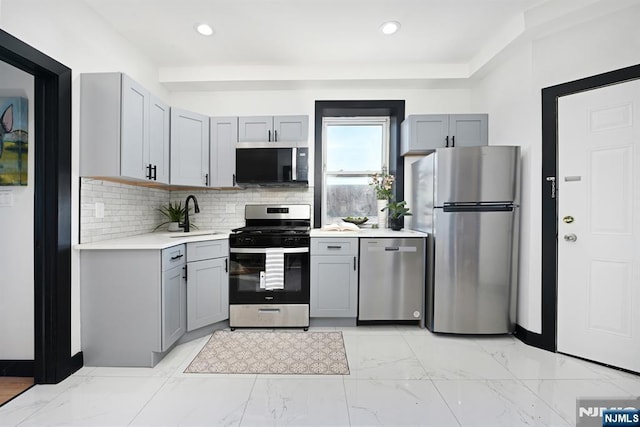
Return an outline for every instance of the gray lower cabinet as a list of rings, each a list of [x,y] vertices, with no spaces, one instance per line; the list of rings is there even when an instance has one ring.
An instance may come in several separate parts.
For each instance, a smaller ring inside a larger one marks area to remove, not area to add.
[[[358,238],[322,238],[311,238],[311,247],[310,260],[311,264],[310,281],[310,317],[357,317],[358,281]]]
[[[456,147],[483,146],[488,144],[488,114],[445,114],[443,115],[409,115],[403,122],[401,128],[401,155],[416,154],[428,154],[437,148]]]
[[[228,293],[229,289],[228,280],[228,240],[214,240],[210,241],[187,243],[187,330],[191,331],[229,318]]]
[[[186,332],[186,289],[185,268],[186,250],[185,245],[178,245],[162,250],[81,250],[80,294],[81,299],[82,349],[86,366],[141,366],[152,367],[160,361],[165,353]]]

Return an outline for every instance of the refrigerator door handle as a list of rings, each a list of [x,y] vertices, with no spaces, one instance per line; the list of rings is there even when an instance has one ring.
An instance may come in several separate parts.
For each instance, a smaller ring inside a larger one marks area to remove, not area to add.
[[[504,204],[486,204],[484,205],[478,204],[450,205],[445,204],[443,207],[443,212],[508,212],[513,211],[515,207],[513,204],[506,203]]]

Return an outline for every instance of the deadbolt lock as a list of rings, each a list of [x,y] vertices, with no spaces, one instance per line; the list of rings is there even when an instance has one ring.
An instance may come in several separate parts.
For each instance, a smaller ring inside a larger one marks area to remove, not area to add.
[[[566,216],[563,218],[563,222],[569,224],[574,222],[574,217],[570,216]]]

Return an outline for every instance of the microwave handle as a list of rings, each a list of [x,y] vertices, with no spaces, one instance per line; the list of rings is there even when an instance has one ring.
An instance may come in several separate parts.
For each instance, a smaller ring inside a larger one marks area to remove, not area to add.
[[[291,162],[292,168],[291,166],[292,176],[292,181],[297,181],[297,161],[298,149],[294,147],[291,151],[292,153],[292,158]]]

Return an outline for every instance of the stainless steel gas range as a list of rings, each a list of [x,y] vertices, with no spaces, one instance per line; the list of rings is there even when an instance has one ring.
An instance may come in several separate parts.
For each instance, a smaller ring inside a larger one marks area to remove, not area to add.
[[[230,326],[232,330],[238,327],[301,327],[307,330],[309,325],[310,269],[310,258],[309,254],[311,209],[310,205],[245,205],[245,218],[246,226],[233,230],[230,236],[230,261],[229,282]]]

